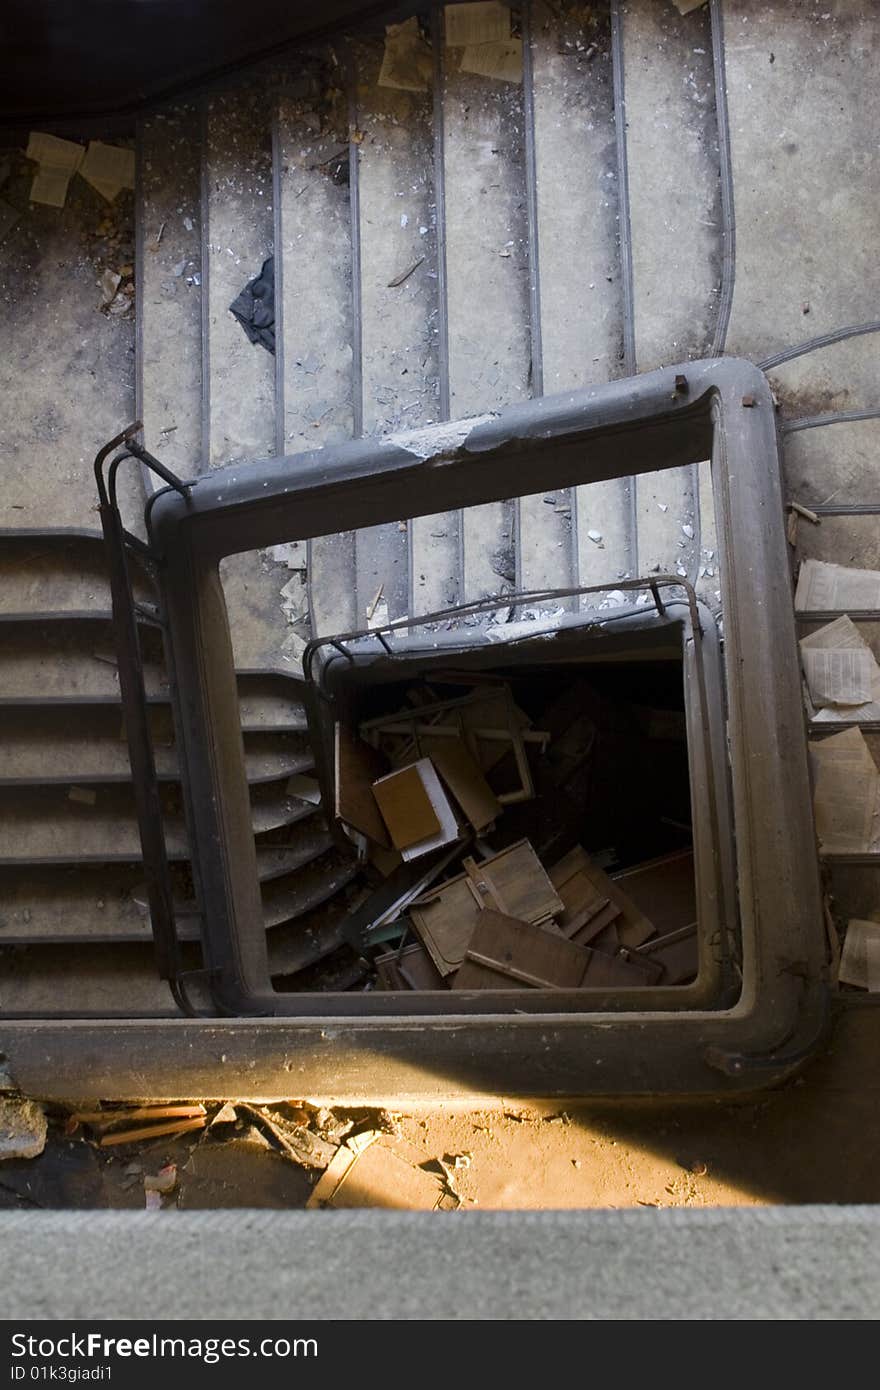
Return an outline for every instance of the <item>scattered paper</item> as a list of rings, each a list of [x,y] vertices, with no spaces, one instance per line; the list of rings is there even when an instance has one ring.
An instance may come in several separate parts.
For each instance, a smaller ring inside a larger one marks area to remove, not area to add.
[[[68,799],[73,802],[91,806],[96,805],[96,794],[94,790],[85,787],[71,786],[68,792]]]
[[[425,91],[430,87],[432,78],[432,59],[431,52],[422,34],[417,17],[413,16],[405,22],[386,26],[386,36],[383,60],[378,79],[378,86],[410,91]]]
[[[521,83],[523,70],[522,57],[522,40],[518,38],[509,38],[503,41],[470,45],[464,49],[460,65],[461,70],[494,79],[515,83]]]
[[[818,706],[857,706],[867,703],[870,698],[870,679],[873,656],[868,650],[852,649],[808,648],[801,653],[812,701]]]
[[[843,719],[880,719],[880,668],[867,642],[848,615],[844,615],[800,640],[801,653],[810,698],[814,707],[812,718],[821,722],[833,722]]]
[[[838,976],[840,982],[862,988],[872,992],[880,992],[880,923],[869,920],[850,919],[842,950]]]
[[[100,141],[91,141],[79,170],[80,175],[109,202],[113,202],[121,188],[133,189],[135,180],[135,154],[133,149],[108,145]]]
[[[99,281],[99,286],[101,290],[103,305],[109,305],[115,297],[122,278],[120,274],[109,269],[103,271]]]
[[[880,846],[880,777],[862,732],[856,727],[819,741],[811,740],[810,749],[814,772],[814,805],[817,834],[822,851],[836,853],[869,853]]]
[[[317,806],[321,804],[321,789],[317,780],[302,774],[293,774],[288,779],[285,789],[288,794]]]
[[[506,41],[510,36],[510,10],[495,0],[487,0],[487,2],[449,5],[445,5],[445,39],[447,47],[464,47]]]
[[[795,611],[868,610],[880,608],[880,571],[855,568],[809,559],[801,565],[795,596]]]
[[[378,598],[373,608],[373,612],[367,619],[368,626],[371,630],[384,628],[389,624],[389,610],[386,598]]]
[[[25,156],[37,163],[39,167],[31,183],[30,201],[60,208],[65,204],[70,178],[81,166],[85,152],[81,145],[44,132],[31,132]]]

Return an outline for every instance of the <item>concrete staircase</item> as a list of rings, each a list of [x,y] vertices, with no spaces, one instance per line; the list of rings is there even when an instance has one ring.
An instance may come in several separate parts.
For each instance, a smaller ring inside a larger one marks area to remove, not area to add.
[[[145,117],[137,130],[137,366],[131,414],[144,419],[146,445],[183,477],[220,464],[313,449],[364,433],[385,434],[712,353],[734,352],[759,360],[795,342],[875,315],[880,291],[871,224],[880,177],[867,155],[880,113],[872,72],[880,46],[880,19],[855,0],[816,5],[715,0],[683,17],[668,0],[616,0],[590,6],[534,0],[512,14],[525,46],[522,84],[461,71],[461,50],[444,46],[442,7],[422,13],[431,85],[412,92],[377,85],[385,35],[380,24],[242,75],[226,88]],[[276,976],[287,979],[333,951],[353,874],[313,814],[284,794],[285,780],[310,762],[296,673],[304,636],[364,628],[370,609],[393,618],[520,588],[605,584],[663,569],[687,575],[717,613],[721,605],[709,471],[692,468],[543,495],[510,499],[457,514],[420,518],[231,558],[224,568],[239,679],[267,928]],[[86,532],[4,534],[0,775],[0,915],[7,966],[0,1009],[173,1012],[168,993],[153,980],[99,543]],[[869,421],[786,436],[786,477],[791,496],[811,506],[834,494],[853,503],[876,501],[876,425]],[[875,339],[865,336],[781,364],[771,375],[784,417],[876,405]],[[169,719],[158,634],[143,630],[184,938],[196,936],[173,749],[160,739]],[[880,566],[875,522],[830,517],[817,528],[801,527],[798,554]],[[250,344],[227,306],[274,252],[276,356]],[[875,865],[838,865],[832,886],[841,914],[876,910],[880,895]],[[878,651],[876,620],[863,625]]]

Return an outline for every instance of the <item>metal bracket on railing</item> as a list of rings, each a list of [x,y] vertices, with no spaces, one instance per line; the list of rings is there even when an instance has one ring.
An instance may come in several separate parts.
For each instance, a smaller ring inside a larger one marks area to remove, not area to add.
[[[167,980],[176,1004],[190,1016],[196,1014],[187,998],[173,904],[173,891],[162,823],[162,811],[144,682],[143,662],[138,631],[138,616],[161,625],[161,616],[144,609],[134,598],[128,561],[129,552],[152,561],[152,551],[124,527],[117,500],[117,476],[120,465],[129,457],[137,457],[183,495],[188,495],[188,488],[132,440],[142,427],[138,421],[106,444],[97,454],[94,467],[100,503],[99,510],[107,553],[123,715],[128,744],[155,953],[160,978]],[[123,451],[114,457],[105,480],[104,469],[107,458],[121,447]]]
[[[314,638],[307,644],[303,656],[303,673],[306,680],[311,682],[314,657],[321,646],[332,646],[351,663],[355,660],[345,644],[374,637],[390,657],[396,655],[384,635],[485,612],[492,612],[500,607],[519,608],[525,605],[586,595],[643,589],[650,592],[659,617],[666,617],[666,607],[658,592],[661,587],[679,588],[685,590],[695,642],[702,635],[696,594],[693,586],[687,579],[677,575],[660,574],[652,576],[597,585],[514,592],[453,606],[414,617],[404,617],[376,626],[333,635]],[[618,610],[607,615],[591,614],[591,619],[597,625],[622,616]]]

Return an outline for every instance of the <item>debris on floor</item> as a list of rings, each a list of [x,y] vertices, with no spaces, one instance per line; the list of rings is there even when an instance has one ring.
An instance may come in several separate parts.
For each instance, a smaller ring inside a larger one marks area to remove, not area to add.
[[[0,1160],[35,1158],[44,1151],[47,1135],[47,1121],[45,1111],[41,1105],[31,1100],[4,1097],[0,1097]]]
[[[413,16],[402,23],[387,25],[383,59],[378,78],[378,86],[417,92],[429,90],[432,78],[432,58],[431,51],[422,33],[418,18]]]
[[[445,42],[447,47],[468,47],[508,41],[511,34],[511,14],[509,9],[496,0],[481,0],[483,2],[445,5]]]
[[[134,190],[135,184],[135,151],[131,148],[110,145],[98,140],[91,140],[78,171],[81,177],[112,204],[122,189]]]
[[[638,988],[692,981],[699,967],[694,860],[690,836],[684,708],[623,703],[611,688],[602,695],[591,681],[534,675],[521,679],[485,674],[476,686],[453,674],[382,698],[383,708],[358,722],[350,717],[333,722],[335,828],[355,844],[365,871],[378,881],[346,923],[346,940],[372,966],[376,988],[392,991],[431,990]],[[667,780],[658,793],[668,805],[645,852],[608,843],[638,833],[631,802],[621,789],[624,764],[630,764],[645,803],[649,798],[645,776],[637,772],[640,747]],[[437,699],[444,684],[457,690],[451,698]]]
[[[70,180],[80,167],[86,152],[82,145],[44,132],[31,132],[25,156],[38,166],[31,185],[30,201],[58,208],[64,208]]]
[[[522,42],[520,38],[512,37],[502,41],[469,45],[463,51],[460,64],[461,71],[511,83],[521,83],[523,75]]]
[[[850,919],[843,944],[838,975],[839,982],[872,992],[880,992],[880,922],[866,920]]]
[[[73,1134],[83,1125],[96,1135],[99,1147],[104,1148],[149,1141],[153,1139],[177,1135],[204,1128],[207,1122],[207,1111],[203,1105],[198,1105],[128,1107],[103,1109],[90,1112],[75,1112],[68,1118],[67,1133]]]
[[[336,1209],[358,1207],[416,1210],[450,1209],[460,1205],[457,1198],[439,1176],[419,1166],[422,1156],[409,1145],[382,1136],[380,1132],[369,1130],[351,1137],[340,1146],[311,1195],[307,1204],[309,1208],[331,1207]]]
[[[260,345],[274,355],[275,351],[275,296],[274,255],[265,260],[258,275],[249,281],[229,307],[229,311],[241,325],[251,343]]]

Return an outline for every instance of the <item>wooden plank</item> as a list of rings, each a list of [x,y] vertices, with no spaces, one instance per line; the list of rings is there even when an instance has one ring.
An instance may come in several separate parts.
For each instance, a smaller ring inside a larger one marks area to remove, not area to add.
[[[402,951],[391,951],[375,959],[376,970],[383,988],[396,991],[405,990],[434,990],[448,987],[426,949],[419,941],[406,946]]]
[[[383,848],[390,849],[391,843],[372,789],[373,784],[387,769],[387,761],[383,755],[355,735],[340,723],[335,724],[335,772],[336,816]]]
[[[493,857],[477,864],[472,858],[463,859],[463,864],[481,900],[493,906],[498,912],[533,923],[544,921],[563,912],[564,905],[528,840],[522,839]]]
[[[443,743],[438,740],[431,754],[432,761],[469,822],[478,833],[486,830],[495,820],[502,810],[500,803],[489,785],[478,763],[462,740],[454,739]]]
[[[418,766],[413,765],[387,775],[373,784],[373,794],[394,846],[401,850],[438,834],[441,828],[440,819],[427,793]]]
[[[549,877],[564,904],[564,912],[557,920],[558,927],[566,937],[584,946],[622,916],[621,909],[598,889],[584,869],[584,861],[589,862],[585,852],[579,845],[549,870]]]
[[[465,959],[453,982],[453,990],[531,987],[557,989],[576,989],[580,987],[590,961],[590,951],[569,941],[560,934],[487,908],[481,914],[468,946]]]
[[[592,862],[582,846],[577,846],[551,870],[551,880],[557,887],[560,879],[563,883],[576,872],[592,885],[598,897],[606,898],[618,908],[621,917],[615,919],[620,944],[631,949],[639,946],[654,934],[654,925],[618,883],[618,879],[612,879],[600,868]],[[575,928],[575,933],[580,940],[580,933]]]
[[[468,874],[461,874],[443,884],[430,901],[424,901],[410,908],[410,920],[441,975],[445,977],[458,969],[464,959],[466,948],[482,911],[471,889]]]

